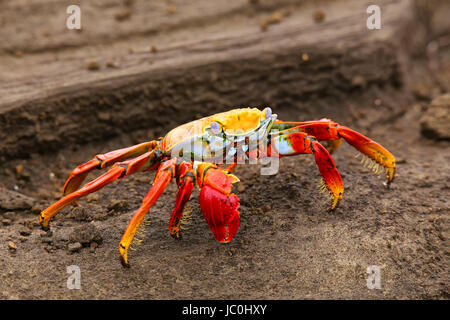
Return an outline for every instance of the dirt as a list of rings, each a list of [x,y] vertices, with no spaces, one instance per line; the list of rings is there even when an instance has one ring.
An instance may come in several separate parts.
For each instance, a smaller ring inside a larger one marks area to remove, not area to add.
[[[331,116],[382,144],[397,157],[398,173],[390,189],[384,188],[383,177],[374,175],[355,158],[356,150],[345,143],[333,156],[345,184],[344,198],[339,208],[331,213],[326,211],[327,201],[317,189],[319,174],[312,156],[282,158],[279,173],[273,176],[261,176],[259,166],[238,166],[235,173],[242,181],[233,188],[241,200],[241,223],[237,234],[229,244],[217,243],[202,216],[196,189],[187,205],[190,218],[183,231],[183,240],[177,241],[169,236],[168,223],[177,190],[176,184],[171,184],[148,214],[143,240],[130,251],[131,268],[124,269],[118,261],[118,245],[126,226],[151,186],[153,173],[140,173],[116,182],[79,201],[79,207],[67,207],[53,219],[50,232],[41,230],[38,221],[40,211],[60,197],[62,185],[72,169],[97,154],[156,138],[174,125],[174,117],[154,128],[118,131],[115,136],[101,134],[96,141],[76,139],[62,147],[59,142],[45,151],[42,145],[19,157],[5,154],[0,173],[0,299],[450,299],[449,238],[450,141],[422,137],[420,120],[434,98],[449,92],[450,52],[444,45],[437,60],[422,57],[412,61],[415,67],[409,70],[404,83],[398,85],[397,72],[390,73],[388,80],[396,84],[386,86],[356,81],[352,87],[332,96],[304,92],[299,97],[289,96],[287,106],[283,107],[281,93],[267,97],[275,101],[273,109],[282,120],[309,120]],[[81,272],[81,290],[67,289],[67,267],[77,265]],[[381,271],[381,289],[369,289],[367,267],[377,265]],[[128,117],[126,113],[117,113],[115,122]],[[183,112],[170,109],[180,114],[180,120],[188,116]],[[201,100],[193,114],[200,112]],[[116,92],[119,101],[124,92]],[[308,102],[316,108],[306,108]],[[32,116],[29,121],[40,121]],[[307,102],[300,101],[307,95]]]

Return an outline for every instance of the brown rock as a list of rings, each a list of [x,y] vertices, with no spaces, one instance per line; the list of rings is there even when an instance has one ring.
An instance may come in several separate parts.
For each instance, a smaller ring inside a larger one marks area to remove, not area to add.
[[[14,191],[6,190],[1,189],[0,192],[0,208],[6,210],[22,210],[31,209],[35,202],[34,199]]]
[[[450,140],[450,94],[446,94],[438,97],[433,100],[429,106],[427,110],[423,115],[420,120],[421,130],[422,135],[428,138],[436,140]]]

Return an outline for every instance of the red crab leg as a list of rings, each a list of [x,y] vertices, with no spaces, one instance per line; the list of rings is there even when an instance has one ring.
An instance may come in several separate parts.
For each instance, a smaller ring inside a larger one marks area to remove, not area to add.
[[[228,173],[212,164],[206,163],[200,163],[197,167],[197,178],[198,184],[201,189],[200,196],[200,204],[204,217],[210,228],[216,240],[223,243],[230,242],[238,230],[240,214],[238,210],[240,206],[239,199],[235,194],[231,193],[232,184],[240,180],[233,175]]]
[[[347,127],[343,126],[338,126],[338,135],[344,138],[347,142],[358,150],[365,155],[379,164],[383,165],[386,169],[387,187],[394,180],[395,176],[395,158],[390,152],[374,141],[351,129]]]
[[[359,151],[386,169],[387,187],[394,180],[395,174],[395,158],[389,151],[379,144],[357,132],[349,128],[327,119],[323,119],[318,121],[298,122],[290,122],[276,121],[274,127],[280,130],[284,130],[288,133],[297,131],[301,132],[305,132],[309,135],[313,136],[320,141],[327,140],[332,141],[331,148],[334,152],[341,143],[342,138]]]
[[[333,160],[327,150],[313,137],[309,136],[305,133],[299,132],[294,132],[292,133],[279,135],[272,138],[272,143],[268,155],[270,156],[274,156],[278,155],[279,157],[296,155],[301,154],[314,154],[316,163],[321,174],[326,187],[331,194],[332,198],[329,210],[332,210],[336,208],[342,198],[344,187],[342,180]]]
[[[195,182],[195,173],[193,169],[191,164],[186,162],[182,162],[177,169],[177,179],[179,190],[176,200],[176,204],[171,216],[169,224],[169,229],[171,236],[177,239],[181,239],[180,226],[181,220],[183,213],[184,208],[192,193]]]
[[[72,171],[63,188],[63,195],[67,195],[77,190],[80,186],[88,174],[94,169],[102,169],[111,165],[117,162],[137,157],[155,148],[157,144],[157,141],[151,141],[125,148],[116,150],[103,154],[96,155],[92,160],[79,166]]]
[[[114,166],[105,173],[94,180],[84,185],[82,188],[67,195],[40,213],[40,223],[43,228],[48,228],[49,221],[54,215],[67,206],[88,194],[96,191],[102,188],[106,185],[119,178],[121,178],[139,171],[144,171],[152,167],[157,160],[159,160],[154,151],[150,151],[134,159],[123,162],[116,163]]]
[[[149,210],[157,200],[175,175],[176,164],[176,160],[174,157],[173,159],[163,162],[158,169],[152,187],[142,202],[142,204],[131,220],[119,244],[119,257],[121,262],[124,267],[129,267],[127,252],[137,231],[145,216]]]

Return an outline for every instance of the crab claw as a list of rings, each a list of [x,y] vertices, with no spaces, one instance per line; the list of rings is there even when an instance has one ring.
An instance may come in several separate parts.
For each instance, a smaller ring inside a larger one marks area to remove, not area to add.
[[[230,242],[238,230],[240,214],[238,210],[240,206],[239,199],[236,195],[231,193],[232,183],[240,181],[237,177],[222,170],[211,164],[203,164],[199,166],[199,174],[203,177],[200,182],[202,187],[200,194],[200,204],[204,217],[210,228],[216,240],[223,243]]]
[[[343,138],[350,144],[374,162],[368,166],[375,171],[378,171],[379,164],[385,168],[386,177],[387,181],[386,183],[388,187],[394,179],[395,175],[395,159],[393,155],[387,150],[383,147],[374,141],[351,129],[347,127],[343,126],[338,126],[338,134]]]
[[[316,141],[312,141],[312,145],[316,162],[323,179],[320,186],[321,191],[328,191],[331,196],[331,201],[330,205],[328,209],[330,211],[334,210],[338,205],[342,199],[344,188],[343,182],[341,177],[337,169],[333,160],[325,148],[321,144]]]
[[[238,210],[240,205],[238,197],[234,194],[226,195],[209,186],[204,186],[200,194],[200,204],[204,217],[210,228],[216,240],[222,243],[226,243],[232,240],[238,229],[240,214]]]

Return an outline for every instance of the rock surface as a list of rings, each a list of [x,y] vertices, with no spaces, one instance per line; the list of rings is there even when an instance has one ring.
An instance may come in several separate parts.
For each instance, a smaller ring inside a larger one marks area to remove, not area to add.
[[[445,94],[434,99],[429,106],[427,110],[423,115],[420,120],[421,130],[422,135],[428,138],[438,140],[450,140],[450,94]]]
[[[7,210],[22,210],[31,209],[35,203],[34,199],[14,191],[6,190],[0,190],[0,209]]]

